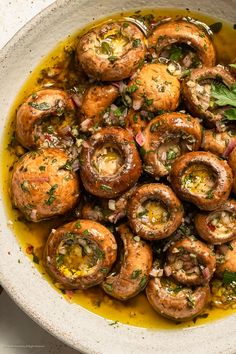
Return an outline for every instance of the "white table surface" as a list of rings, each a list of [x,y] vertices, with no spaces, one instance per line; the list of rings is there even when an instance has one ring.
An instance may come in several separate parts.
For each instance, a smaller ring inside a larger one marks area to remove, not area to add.
[[[21,310],[17,306],[4,291],[0,295],[0,354],[24,354],[28,353],[33,354],[45,354],[49,353],[54,354],[77,354],[80,353],[70,348],[46,332],[33,321]],[[43,9],[55,1],[53,0],[0,0],[0,50],[22,26]]]

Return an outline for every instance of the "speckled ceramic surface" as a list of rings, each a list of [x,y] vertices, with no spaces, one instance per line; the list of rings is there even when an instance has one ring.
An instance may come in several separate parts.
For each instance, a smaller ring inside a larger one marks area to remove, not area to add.
[[[208,325],[184,330],[166,331],[147,330],[120,324],[116,326],[109,326],[110,321],[104,319],[91,313],[77,305],[70,304],[46,282],[34,267],[33,263],[23,254],[9,226],[3,204],[1,201],[0,214],[1,231],[0,238],[0,280],[6,290],[22,309],[44,328],[71,346],[86,353],[115,354],[163,353],[168,354],[176,353],[187,354],[195,354],[202,353],[206,354],[235,353],[236,343],[236,315]],[[95,18],[100,18],[107,14],[133,8],[154,7],[162,6],[189,7],[232,22],[235,21],[236,0],[196,1],[187,1],[183,2],[172,0],[168,1],[162,0],[155,1],[131,0],[87,0],[63,1],[59,0],[41,13],[22,29],[8,44],[0,53],[0,105],[1,109],[0,124],[0,131],[3,132],[7,115],[14,98],[31,70],[37,65],[41,58],[54,48],[59,41],[80,28]],[[17,263],[20,258],[21,264]]]

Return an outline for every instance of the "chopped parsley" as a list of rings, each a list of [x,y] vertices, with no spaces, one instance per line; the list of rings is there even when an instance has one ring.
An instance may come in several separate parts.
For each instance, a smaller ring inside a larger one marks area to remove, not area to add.
[[[54,184],[56,185],[53,185],[47,193],[49,196],[48,200],[46,202],[47,205],[51,205],[54,201],[56,198],[55,194],[54,196],[55,191],[58,187],[58,184]]]
[[[131,279],[135,279],[139,277],[139,276],[142,272],[143,271],[136,269],[138,270],[134,270],[131,275]]]
[[[143,276],[140,281],[139,286],[141,288],[143,288],[146,284],[148,279],[147,276]]]
[[[132,44],[133,48],[136,48],[140,46],[141,44],[141,40],[139,39],[135,39]]]
[[[223,283],[228,284],[234,282],[236,282],[236,272],[232,272],[225,270],[223,276]]]
[[[104,184],[102,184],[101,186],[100,184],[100,189],[105,191],[109,191],[113,189],[109,186]]]
[[[51,109],[52,108],[50,104],[46,102],[37,103],[35,102],[30,101],[29,103],[28,101],[28,105],[31,106],[31,107],[41,111],[46,111]]]

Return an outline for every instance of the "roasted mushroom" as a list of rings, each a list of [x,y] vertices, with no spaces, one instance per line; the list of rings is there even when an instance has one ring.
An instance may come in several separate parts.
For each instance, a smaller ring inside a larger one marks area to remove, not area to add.
[[[185,321],[190,320],[200,314],[204,309],[208,303],[210,298],[210,290],[208,285],[200,286],[193,288],[181,285],[178,283],[163,276],[162,278],[156,277],[150,280],[146,288],[146,292],[147,298],[151,306],[161,315],[169,319],[177,321]]]
[[[216,53],[212,42],[206,31],[195,24],[184,20],[178,20],[176,21],[169,21],[162,23],[155,28],[152,34],[148,39],[148,46],[152,53],[154,52],[154,58],[158,58],[161,62],[170,60],[179,63],[183,68],[210,67],[215,66],[216,58]]]
[[[128,201],[131,197],[137,187],[135,186],[129,190],[116,199],[101,199],[86,202],[82,209],[82,218],[94,220],[100,222],[106,222],[116,223],[121,219],[125,217],[127,212],[127,207]]]
[[[151,112],[157,112],[161,110],[168,111],[168,110],[173,111],[178,107],[180,95],[180,84],[178,79],[170,74],[166,65],[160,64],[145,64],[140,71],[130,83],[128,87],[133,87],[132,92],[133,106],[134,110],[138,110],[141,108]]]
[[[35,222],[54,217],[58,215],[62,215],[71,210],[75,205],[78,199],[80,191],[78,178],[73,170],[67,170],[65,167],[68,161],[68,156],[64,151],[54,148],[49,148],[30,152],[24,155],[14,166],[11,184],[12,197],[14,205],[24,214],[27,219]]]
[[[145,37],[137,26],[128,22],[118,21],[116,22],[108,22],[92,29],[86,33],[80,38],[77,50],[78,59],[86,73],[91,77],[99,81],[118,81],[130,77],[138,68],[144,59],[146,51]]]
[[[191,113],[204,119],[207,124],[211,127],[216,126],[218,131],[225,129],[224,120],[228,113],[227,113],[232,106],[227,96],[228,91],[232,88],[236,81],[232,75],[225,69],[221,66],[217,66],[212,68],[204,68],[192,70],[190,76],[182,82],[182,91],[184,102]]]
[[[96,222],[89,220],[77,220],[52,231],[47,241],[44,251],[44,265],[46,270],[58,285],[60,287],[66,289],[85,289],[98,284],[103,281],[116,259],[117,251],[117,245],[113,234],[104,226]]]
[[[87,89],[84,94],[82,101],[81,109],[80,114],[80,130],[84,132],[93,131],[93,129],[98,127],[102,125],[102,116],[104,112],[112,103],[118,96],[119,94],[118,88],[113,85],[96,85],[94,84]]]
[[[80,160],[81,164],[80,171],[81,178],[85,189],[95,196],[106,198],[114,198],[119,196],[133,186],[137,181],[141,173],[141,161],[132,136],[129,132],[121,128],[105,128],[90,137],[83,146],[80,156]]]
[[[202,146],[203,150],[212,152],[213,153],[221,157],[227,157],[231,152],[236,145],[236,127],[232,126],[228,126],[230,127],[226,127],[226,130],[222,132],[218,132],[214,129],[209,129],[205,130],[203,135]]]
[[[133,194],[131,199],[129,200],[127,214],[130,224],[135,233],[141,237],[150,240],[157,240],[165,238],[169,236],[180,226],[183,215],[183,208],[181,203],[171,189],[171,188],[163,184],[152,183],[150,184],[145,184],[137,189]]]
[[[213,249],[208,246],[204,243],[198,240],[191,236],[176,241],[172,243],[167,252],[166,264],[165,265],[164,270],[167,277],[171,276],[173,278],[180,283],[183,284],[193,286],[200,285],[208,283],[212,277],[216,267],[216,258],[214,254]]]
[[[175,159],[181,155],[187,152],[199,149],[201,142],[201,126],[198,120],[193,118],[189,115],[181,113],[174,112],[164,114],[157,117],[151,121],[143,132],[144,140],[142,147],[144,152],[143,157],[145,165],[144,168],[147,172],[157,178],[168,174]]]
[[[220,244],[225,243],[232,240],[236,238],[236,201],[231,199],[231,200],[226,201],[226,203],[219,208],[214,211],[207,213],[206,212],[197,214],[195,218],[195,226],[199,235],[206,241],[212,244]]]
[[[16,118],[16,136],[18,141],[25,147],[29,149],[37,147],[55,147],[59,145],[62,138],[66,136],[70,133],[71,126],[76,123],[75,116],[75,107],[73,101],[67,93],[61,90],[53,89],[45,89],[31,94],[18,110]]]
[[[182,199],[194,203],[199,208],[203,210],[215,210],[225,203],[231,191],[233,179],[232,172],[226,161],[220,159],[214,154],[207,152],[202,152],[190,152],[180,157],[173,163],[170,175],[171,184],[176,194]]]
[[[233,172],[233,191],[236,195],[236,148],[233,148],[232,152],[229,154],[228,163],[231,168]]]
[[[148,281],[149,277],[149,273],[151,269],[152,265],[152,251],[150,246],[143,241],[138,238],[138,236],[134,236],[128,226],[124,224],[119,226],[118,231],[120,235],[123,242],[124,250],[124,254],[120,268],[118,272],[112,273],[103,281],[102,286],[105,292],[111,296],[116,298],[120,300],[128,300],[136,295],[144,289]]]
[[[236,241],[235,239],[230,242],[226,244],[221,245],[216,248],[216,257],[217,261],[216,268],[216,273],[219,278],[223,277],[225,271],[229,272],[236,273]]]

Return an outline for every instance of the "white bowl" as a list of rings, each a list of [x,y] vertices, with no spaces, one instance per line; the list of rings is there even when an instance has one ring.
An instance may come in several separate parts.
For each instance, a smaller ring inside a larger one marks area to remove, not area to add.
[[[151,330],[120,324],[116,326],[109,326],[110,321],[96,315],[75,304],[70,304],[59,294],[50,285],[34,267],[33,263],[23,254],[17,240],[9,227],[7,218],[3,203],[1,203],[0,210],[1,229],[0,240],[0,274],[1,284],[18,305],[33,319],[45,329],[72,347],[86,353],[121,354],[157,353],[206,354],[235,353],[236,343],[236,316],[231,316],[208,325],[182,330],[163,331]],[[103,17],[108,14],[134,8],[138,9],[148,7],[171,7],[183,8],[188,7],[192,10],[200,10],[205,13],[232,22],[234,21],[236,4],[234,0],[213,0],[186,1],[166,0],[151,1],[135,0],[87,0],[61,0],[48,7],[31,21],[20,31],[14,37],[4,48],[0,54],[0,76],[1,80],[0,97],[1,116],[0,121],[0,129],[2,133],[10,107],[14,99],[29,73],[50,50],[61,40],[93,20]],[[18,259],[22,260],[20,265]]]

